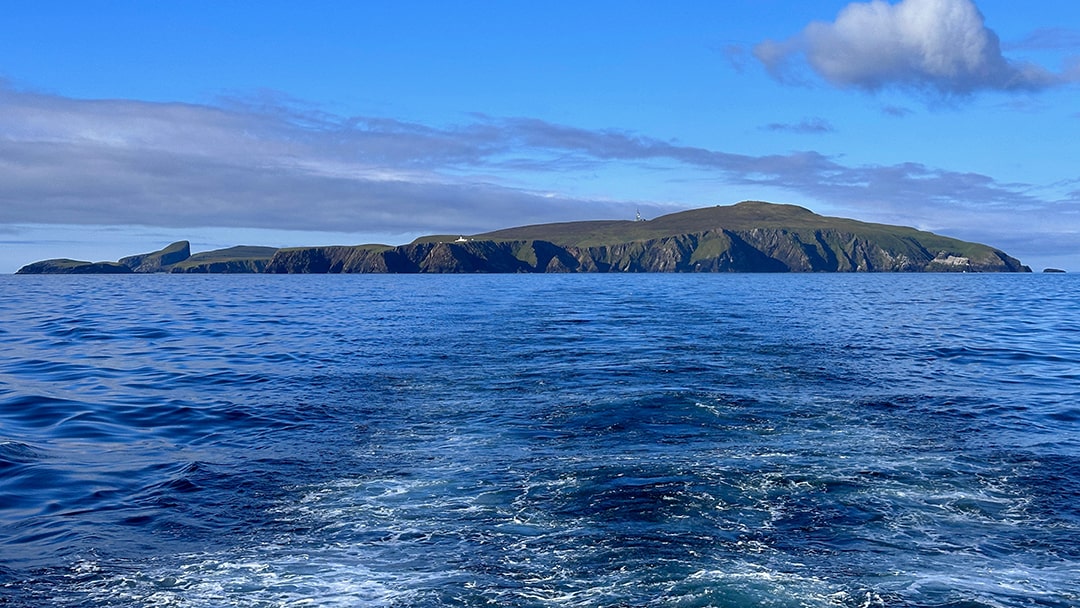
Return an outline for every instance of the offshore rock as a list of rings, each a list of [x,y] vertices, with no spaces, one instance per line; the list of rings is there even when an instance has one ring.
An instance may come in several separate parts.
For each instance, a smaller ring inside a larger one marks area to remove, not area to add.
[[[138,273],[168,272],[171,266],[184,261],[191,257],[190,244],[187,240],[173,243],[159,251],[125,257],[119,260],[120,264],[127,266]]]
[[[32,263],[24,266],[18,270],[15,274],[129,274],[133,272],[128,266],[113,262],[90,262],[67,259],[52,259]]]

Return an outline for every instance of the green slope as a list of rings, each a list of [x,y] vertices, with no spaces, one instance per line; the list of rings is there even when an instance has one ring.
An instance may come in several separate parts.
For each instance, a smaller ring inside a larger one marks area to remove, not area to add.
[[[234,247],[197,253],[182,261],[171,266],[170,271],[174,273],[230,273],[261,272],[279,249],[278,248],[257,246],[234,246]]]

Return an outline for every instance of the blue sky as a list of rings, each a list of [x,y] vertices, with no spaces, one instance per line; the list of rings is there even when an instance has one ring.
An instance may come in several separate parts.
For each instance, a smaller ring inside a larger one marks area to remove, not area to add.
[[[196,251],[242,244],[275,246],[407,242],[424,233],[468,233],[537,222],[646,216],[749,199],[799,204],[819,213],[916,227],[997,246],[1038,270],[1050,265],[1080,272],[1080,4],[994,0],[635,2],[156,2],[15,0],[6,4],[0,44],[0,273],[50,256],[107,261],[188,238]]]

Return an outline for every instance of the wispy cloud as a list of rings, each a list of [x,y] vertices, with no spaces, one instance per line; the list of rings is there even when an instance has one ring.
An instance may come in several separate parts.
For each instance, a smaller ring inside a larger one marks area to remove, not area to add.
[[[627,215],[605,202],[544,195],[496,183],[447,175],[456,168],[479,166],[514,145],[497,127],[482,122],[446,130],[382,118],[344,118],[299,110],[283,103],[230,101],[221,107],[114,100],[88,101],[0,89],[0,223],[126,224],[171,227],[220,226],[339,231],[413,231],[437,228],[458,231],[507,225],[523,221]]]
[[[1007,50],[1044,50],[1067,51],[1080,51],[1080,30],[1069,28],[1055,27],[1053,28],[1040,28],[1030,33],[1021,40],[1003,45]]]
[[[671,203],[624,195],[602,200],[538,188],[537,184],[569,180],[609,166],[656,170],[656,180],[682,181],[709,180],[716,195],[709,200],[675,201],[686,206],[726,202],[725,189],[785,191],[796,201],[818,200],[857,216],[937,226],[963,218],[991,229],[1019,210],[1039,210],[1050,206],[1027,185],[1002,183],[986,175],[951,171],[914,163],[854,166],[811,150],[759,156],[685,145],[628,131],[584,129],[531,118],[504,118],[476,115],[458,126],[434,126],[380,117],[341,117],[279,99],[231,100],[216,106],[111,100],[79,100],[0,88],[0,223],[138,225],[174,228],[209,226],[356,232],[470,232],[526,223],[631,216],[636,207],[650,217],[673,209]],[[829,129],[828,123],[809,121],[791,128]]]
[[[892,105],[886,105],[881,108],[882,113],[888,116],[896,118],[902,118],[914,113],[910,109],[905,107]]]
[[[1077,80],[1075,73],[1055,73],[1035,64],[1012,60],[1003,55],[998,36],[985,25],[984,18],[971,0],[906,0],[893,4],[880,0],[850,3],[833,22],[813,22],[796,36],[782,41],[768,40],[755,46],[753,53],[773,76],[785,82],[797,82],[800,78],[796,60],[802,57],[814,73],[833,85],[873,91],[887,88],[908,89],[945,97],[967,96],[979,91],[1039,91]],[[1046,32],[1028,41],[1029,45],[1072,41],[1070,32]]]
[[[819,117],[813,117],[804,119],[797,123],[771,123],[761,128],[767,131],[787,132],[798,134],[817,134],[830,133],[835,130],[831,123],[824,119]]]

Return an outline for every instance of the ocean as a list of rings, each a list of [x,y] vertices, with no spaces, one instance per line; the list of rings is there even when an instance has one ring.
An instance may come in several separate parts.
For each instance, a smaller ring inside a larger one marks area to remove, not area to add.
[[[1080,276],[1039,274],[595,275],[258,275],[0,276],[0,606],[125,607],[432,607],[449,606],[889,608],[1076,607],[1080,601]]]

